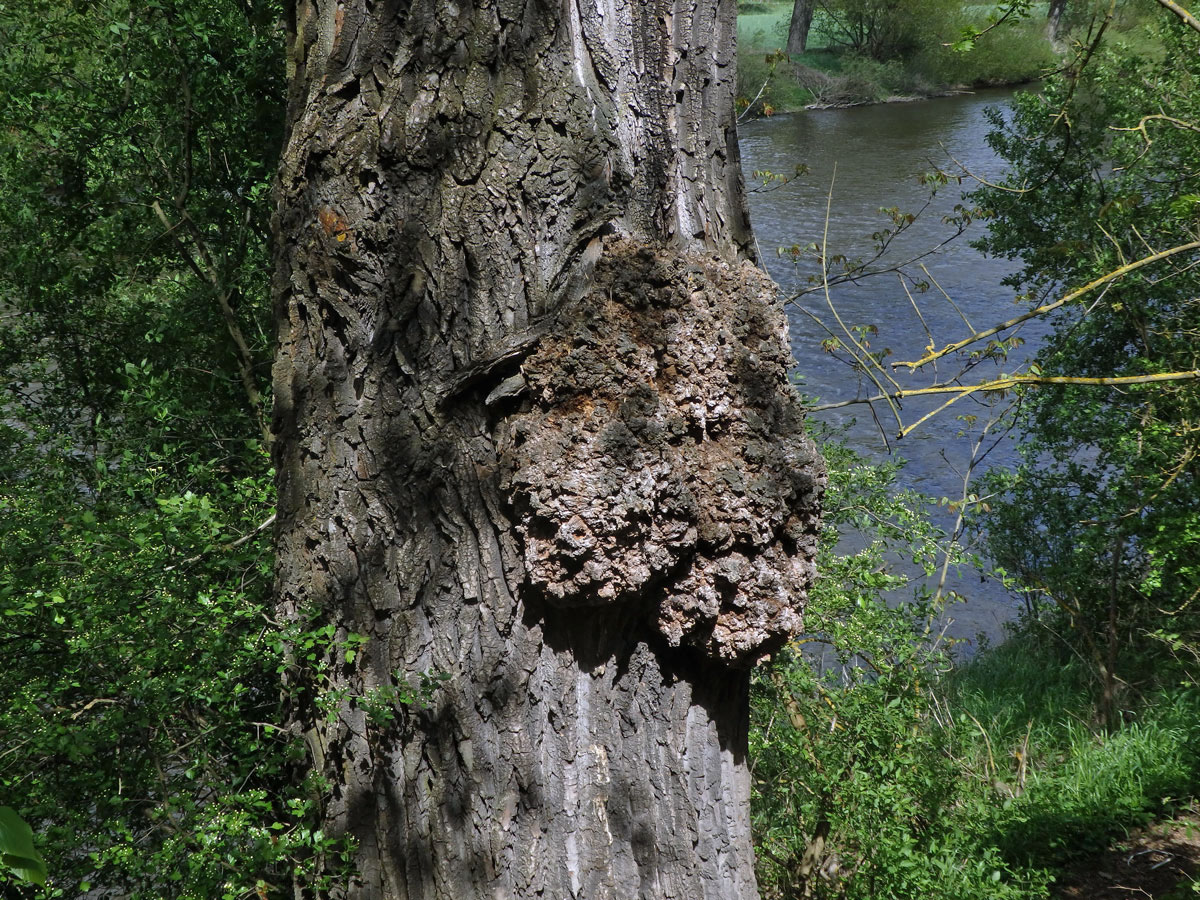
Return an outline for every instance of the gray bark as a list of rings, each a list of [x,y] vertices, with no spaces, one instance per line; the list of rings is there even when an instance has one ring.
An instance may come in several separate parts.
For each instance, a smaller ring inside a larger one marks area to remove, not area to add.
[[[282,159],[277,217],[275,452],[278,489],[276,612],[295,633],[333,625],[333,641],[308,660],[300,640],[285,678],[295,731],[306,740],[326,834],[354,838],[353,865],[328,888],[299,884],[296,894],[393,898],[755,898],[745,762],[748,667],[798,628],[813,554],[823,473],[786,374],[789,358],[776,290],[753,264],[733,118],[735,12],[732,0],[529,3],[301,0],[293,10],[288,138]],[[440,677],[422,692],[420,672]]]
[[[1050,0],[1047,21],[1047,38],[1053,45],[1059,42],[1062,20],[1067,4],[1067,0]]]
[[[811,24],[816,0],[795,0],[789,26],[789,31],[787,43],[787,53],[791,55],[804,53]]]

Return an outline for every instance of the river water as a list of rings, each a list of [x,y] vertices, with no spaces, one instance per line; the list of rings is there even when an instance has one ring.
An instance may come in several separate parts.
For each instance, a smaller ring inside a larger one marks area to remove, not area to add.
[[[1004,168],[985,141],[991,127],[983,113],[987,107],[1003,107],[1011,92],[1000,89],[918,102],[796,113],[743,123],[739,133],[753,222],[764,264],[788,295],[812,286],[809,276],[820,276],[819,263],[777,255],[777,248],[816,243],[852,259],[873,254],[872,233],[891,225],[881,206],[915,213],[929,200],[930,190],[917,177],[936,168],[994,179]],[[845,325],[872,325],[879,329],[870,338],[872,350],[891,349],[891,360],[918,359],[931,340],[938,347],[1019,313],[1012,289],[1000,283],[1015,267],[1012,262],[987,258],[968,245],[985,227],[976,221],[963,235],[921,261],[949,300],[936,288],[914,296],[919,315],[894,272],[831,287],[830,300]],[[875,459],[890,453],[906,459],[899,483],[937,498],[959,498],[974,442],[955,415],[974,414],[986,419],[988,408],[966,398],[898,441],[898,424],[884,402],[812,413],[820,420],[845,428],[847,443]],[[873,395],[876,389],[821,346],[829,334],[804,311],[811,312],[836,331],[838,326],[822,290],[796,298],[789,306],[791,338],[802,389],[822,404]],[[948,586],[968,600],[951,608],[948,635],[967,640],[982,632],[995,642],[1018,605],[999,585],[970,570],[954,576]],[[899,264],[938,245],[956,230],[943,222],[973,184],[969,179],[941,187],[920,218],[894,241],[874,269]],[[967,378],[967,382],[1013,370],[1036,349],[1042,332],[1027,325],[1021,335],[1027,342],[1001,365],[986,362]],[[900,415],[906,426],[944,402],[945,397],[906,400]],[[799,163],[809,171],[780,187],[776,181],[755,191],[755,172],[793,173]],[[1003,465],[1013,462],[1015,442],[1008,438],[987,457],[986,464]],[[897,378],[907,388],[930,384],[930,374]],[[917,266],[907,269],[921,280],[931,280]],[[954,371],[943,365],[937,375],[944,377]]]

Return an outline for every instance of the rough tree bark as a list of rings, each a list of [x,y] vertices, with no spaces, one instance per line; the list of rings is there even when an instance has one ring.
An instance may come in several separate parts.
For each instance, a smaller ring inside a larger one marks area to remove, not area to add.
[[[816,0],[795,0],[791,16],[787,44],[787,53],[791,55],[801,54],[805,52],[809,32],[814,12]]]
[[[334,638],[314,667],[299,653],[286,674],[294,727],[308,742],[326,833],[354,837],[353,872],[329,893],[360,898],[756,898],[749,830],[746,749],[748,667],[796,629],[810,579],[823,468],[800,429],[802,413],[788,381],[784,319],[771,282],[753,265],[733,112],[735,11],[733,0],[414,0],[298,0],[291,25],[289,135],[281,166],[277,229],[275,419],[278,484],[277,601],[280,618],[301,632],[332,625]]]

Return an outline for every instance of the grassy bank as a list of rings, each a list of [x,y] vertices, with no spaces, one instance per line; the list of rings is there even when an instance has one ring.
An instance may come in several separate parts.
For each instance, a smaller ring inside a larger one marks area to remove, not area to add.
[[[970,52],[959,52],[946,45],[958,40],[967,28],[983,28],[990,6],[967,6],[948,14],[925,34],[920,46],[900,57],[883,62],[849,52],[837,45],[822,9],[817,11],[805,53],[788,58],[779,51],[785,46],[792,5],[787,1],[743,4],[738,19],[739,59],[739,96],[755,115],[798,110],[810,105],[835,106],[882,102],[892,99],[929,97],[955,89],[1023,83],[1037,78],[1057,59],[1045,36],[1044,15],[1034,15],[1020,23],[991,30]]]
[[[1031,900],[1058,896],[1094,900],[1118,893],[1060,894],[1075,865],[1120,874],[1123,884],[1135,884],[1134,873],[1118,866],[1097,869],[1090,861],[1145,825],[1194,810],[1200,791],[1200,643],[1190,626],[1168,641],[1125,641],[1113,665],[1121,683],[1113,715],[1105,715],[1100,668],[1080,647],[1079,623],[1051,603],[1013,629],[1007,641],[964,658],[938,638],[949,600],[917,589],[911,603],[889,604],[907,582],[888,562],[898,556],[929,562],[954,549],[926,515],[927,500],[896,488],[897,463],[870,462],[818,427],[830,474],[817,580],[805,611],[805,635],[754,676],[749,750],[753,789],[753,822],[763,900]],[[1200,826],[1172,840],[1176,857],[1191,853],[1200,872]],[[854,528],[861,539],[850,553],[838,541],[843,529]],[[1192,890],[1192,883],[1178,874],[1170,887]]]
[[[764,899],[785,900],[807,896],[844,900],[892,898],[1023,900],[1058,896],[1073,864],[1090,859],[1154,820],[1197,811],[1193,798],[1200,792],[1200,691],[1192,674],[1180,670],[1127,696],[1120,725],[1108,731],[1095,718],[1094,680],[1084,666],[1060,656],[1043,634],[1027,628],[1009,641],[938,677],[923,663],[880,668],[867,677],[818,673],[799,658],[781,664],[759,682],[755,747],[756,821]],[[1200,891],[1200,884],[1177,876],[1177,888]],[[1190,847],[1200,852],[1200,833]],[[769,730],[771,740],[756,743]]]
[[[962,774],[991,791],[975,791],[979,805],[976,823],[980,836],[997,848],[1014,867],[1051,868],[1104,849],[1113,839],[1192,798],[1200,787],[1200,694],[1194,674],[1159,661],[1159,674],[1136,685],[1128,685],[1119,724],[1108,730],[1101,725],[1094,702],[1099,682],[1089,667],[1060,650],[1052,633],[1038,626],[1028,626],[1012,640],[984,654],[950,676],[943,684],[948,704],[970,720],[968,729],[960,735]]]

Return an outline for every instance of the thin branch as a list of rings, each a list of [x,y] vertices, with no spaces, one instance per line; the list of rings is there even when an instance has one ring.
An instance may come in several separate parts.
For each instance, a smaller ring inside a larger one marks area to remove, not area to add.
[[[952,557],[952,548],[957,545],[964,529],[967,507],[972,500],[971,481],[977,468],[996,445],[995,443],[986,451],[980,452],[993,426],[997,424],[1000,418],[993,418],[985,423],[971,450],[971,455],[962,478],[961,502],[958,507],[955,523],[950,535],[949,540],[943,551],[943,559],[934,600],[935,605],[944,598]]]
[[[997,391],[1008,390],[1022,384],[1078,384],[1092,386],[1120,386],[1130,384],[1156,384],[1160,382],[1187,382],[1200,378],[1200,369],[1191,371],[1177,372],[1161,372],[1144,376],[1114,376],[1106,378],[1087,378],[1079,376],[1007,376],[987,380],[978,384],[939,384],[926,388],[914,388],[896,391],[891,394],[845,400],[834,403],[822,403],[818,406],[809,407],[810,412],[819,413],[827,409],[839,409],[859,403],[869,403],[881,400],[898,400],[935,394],[955,394],[953,402],[978,391]],[[907,434],[914,426],[910,426],[902,433]],[[921,421],[929,419],[927,414]]]
[[[974,331],[974,328],[966,316],[925,265],[923,262],[920,267],[930,282],[936,286],[939,291],[970,331]]]
[[[1200,32],[1200,21],[1188,11],[1173,0],[1156,0],[1159,4],[1176,15],[1191,28]]]
[[[981,30],[976,32],[971,28],[972,34],[969,40],[976,41],[981,37],[1002,24],[1014,15],[1020,15],[1022,12],[1022,7],[1027,7],[1028,4],[1016,3],[1011,3],[1006,11],[999,17]],[[951,47],[955,46],[954,42],[943,42],[942,47]]]
[[[903,270],[939,252],[953,241],[965,233],[966,224],[959,224],[954,233],[944,238],[934,245],[901,262],[874,269],[869,267],[884,257],[893,240],[910,227],[910,223],[901,226],[878,245],[870,259],[856,261],[851,268],[828,279],[830,285],[839,285],[845,283],[858,284],[861,279],[882,274],[896,273],[903,274]],[[787,297],[785,302],[794,302],[805,295],[823,290],[823,285],[815,285],[797,291]],[[913,215],[914,221],[924,214],[932,202],[928,199],[921,208]]]
[[[1137,132],[1141,134],[1145,145],[1138,157],[1139,161],[1149,150],[1154,140],[1149,136],[1146,126],[1147,122],[1154,121],[1160,121],[1168,123],[1178,129],[1200,133],[1200,127],[1190,122],[1161,113],[1142,116],[1137,126],[1125,127],[1109,126],[1110,130],[1114,131]]]
[[[276,519],[276,515],[274,513],[251,531],[228,543],[205,552],[183,560],[176,564],[165,567],[163,571],[172,571],[193,565],[201,560],[206,556],[214,552],[227,552],[235,549],[245,544],[273,525]]]
[[[265,445],[270,447],[271,435],[265,412],[265,405],[255,379],[253,355],[238,323],[236,314],[229,302],[229,292],[223,288],[210,257],[190,219],[184,214],[184,222],[189,225],[197,251],[205,264],[204,269],[176,232],[179,225],[170,222],[159,203],[156,199],[152,204],[153,210],[188,265],[199,278],[210,286],[220,309],[235,350],[240,379],[252,412],[257,422]]]
[[[1049,313],[1083,296],[1096,288],[1145,266],[1184,252],[1200,249],[1200,241],[1193,241],[1143,258],[1113,270],[1055,301],[1037,308],[1000,324],[976,333],[955,343],[950,344],[915,361],[898,361],[891,364],[893,368],[904,367],[913,370],[1022,323]]]
[[[1065,376],[1010,376],[970,386],[959,386],[957,394],[936,409],[923,416],[911,425],[903,428],[898,435],[902,439],[926,421],[965,397],[979,391],[1003,390],[1023,384],[1068,384],[1098,386],[1114,386],[1200,379],[1200,370],[1140,376],[1099,377],[1094,378]],[[930,393],[948,393],[950,388],[915,389],[911,394]]]
[[[778,56],[768,57],[769,65],[768,72],[758,92],[741,113],[736,120],[739,124],[746,117],[758,102],[774,77],[779,60]]]
[[[830,187],[827,198],[827,206],[822,241],[822,270],[825,300],[835,320],[851,344],[844,345],[859,367],[875,385],[876,389],[884,396],[898,424],[902,425],[898,410],[893,402],[887,395],[882,385],[868,364],[859,358],[857,351],[863,349],[843,321],[831,299],[827,274],[827,252],[828,230],[831,214],[832,200],[836,175],[836,162],[833,168]],[[877,363],[875,367],[893,385],[899,389],[899,384]],[[869,352],[866,359],[870,359]]]
[[[901,285],[914,311],[920,322],[928,340],[926,347],[926,351],[932,351],[935,345],[931,329],[929,327],[904,278],[900,273],[896,273]]]

